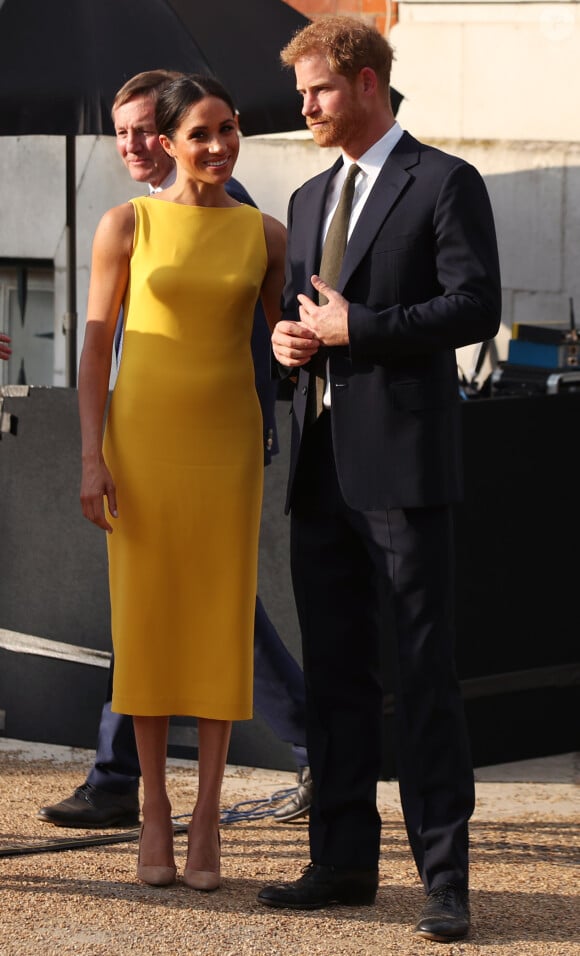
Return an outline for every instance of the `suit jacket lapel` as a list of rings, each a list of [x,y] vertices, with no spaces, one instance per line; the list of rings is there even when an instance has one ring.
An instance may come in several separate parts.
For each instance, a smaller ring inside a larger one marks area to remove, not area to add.
[[[405,132],[386,161],[369,195],[348,243],[336,289],[342,292],[348,280],[374,242],[377,233],[388,216],[393,206],[403,191],[411,185],[412,178],[408,170],[419,163],[419,142]]]

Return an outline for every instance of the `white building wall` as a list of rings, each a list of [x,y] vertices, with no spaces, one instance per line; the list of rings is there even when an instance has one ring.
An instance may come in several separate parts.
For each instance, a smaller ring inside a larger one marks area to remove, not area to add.
[[[449,0],[403,0],[399,5],[399,22],[390,33],[396,56],[393,81],[406,95],[405,110],[406,122],[423,137],[462,139],[579,141],[580,131],[573,106],[580,98],[580,8],[577,2],[540,3],[524,0],[508,3]]]
[[[390,33],[396,56],[392,83],[406,96],[398,114],[401,124],[420,139],[473,161],[487,182],[496,218],[504,291],[503,325],[496,344],[500,358],[505,358],[512,321],[543,321],[568,320],[569,297],[573,297],[580,318],[580,65],[580,6],[578,2],[451,2],[403,0],[399,4],[399,23]],[[48,137],[0,138],[0,257],[51,257],[56,264],[54,385],[65,385],[65,343],[61,324],[66,301],[64,139]],[[243,140],[236,173],[262,209],[285,221],[287,204],[292,191],[306,179],[331,164],[337,151],[318,149],[305,132],[275,137],[254,137]],[[90,241],[100,215],[109,207],[143,191],[131,181],[118,158],[112,138],[81,137],[77,141],[77,180],[78,348],[82,344],[90,263]],[[473,350],[462,350],[458,361],[467,370],[472,362]]]
[[[580,312],[580,134],[576,103],[580,102],[580,5],[576,2],[517,2],[511,3],[422,0],[404,0],[399,5],[399,22],[390,35],[396,57],[392,83],[406,95],[400,113],[401,122],[421,139],[471,160],[485,176],[495,213],[504,291],[502,329],[496,342],[499,358],[505,358],[513,321],[539,322],[568,321],[570,296]],[[469,367],[472,349],[459,352],[459,364]]]

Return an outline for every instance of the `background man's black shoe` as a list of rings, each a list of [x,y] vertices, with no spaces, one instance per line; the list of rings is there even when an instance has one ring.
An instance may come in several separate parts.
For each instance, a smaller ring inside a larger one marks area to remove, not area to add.
[[[58,804],[41,808],[37,815],[39,819],[57,826],[91,829],[105,829],[111,827],[133,827],[139,825],[139,797],[137,792],[124,794],[109,792],[86,783],[75,790],[73,795]]]
[[[306,816],[309,812],[312,800],[312,781],[310,767],[301,767],[297,774],[297,786],[286,801],[274,812],[273,817],[276,822],[289,822]]]
[[[369,905],[374,903],[378,886],[378,870],[354,869],[321,865],[311,863],[306,867],[302,876],[294,882],[269,885],[263,888],[258,895],[258,900],[268,906],[280,908],[307,909],[318,909],[332,904],[355,905]]]
[[[463,937],[468,933],[470,922],[470,911],[467,891],[447,882],[431,891],[423,908],[420,919],[413,932],[427,939],[443,942],[449,942]]]

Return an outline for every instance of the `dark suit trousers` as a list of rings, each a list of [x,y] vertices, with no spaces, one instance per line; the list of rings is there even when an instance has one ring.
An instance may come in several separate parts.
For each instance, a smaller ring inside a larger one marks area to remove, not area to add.
[[[305,719],[305,695],[302,669],[287,649],[265,611],[261,600],[257,596],[256,603],[254,644],[254,704],[257,711],[280,739],[291,744],[297,767],[307,766]],[[132,717],[111,712],[113,663],[111,659],[106,703],[102,710],[95,761],[87,777],[87,783],[112,792],[129,792],[138,790],[140,773]]]
[[[379,859],[381,822],[376,806],[376,785],[380,776],[383,723],[382,668],[390,665],[396,704],[395,726],[398,780],[407,832],[417,869],[427,891],[449,880],[465,887],[468,880],[468,821],[474,806],[473,776],[462,703],[454,664],[453,531],[450,507],[363,512],[348,508],[341,495],[334,463],[328,411],[304,435],[292,499],[291,524],[292,577],[303,643],[303,661],[307,692],[307,742],[315,792],[309,819],[311,859],[314,863],[374,869]],[[391,607],[394,633],[387,634],[385,607]],[[385,657],[387,643],[393,648],[390,662]]]
[[[302,670],[281,639],[267,614],[259,597],[256,601],[254,644],[254,706],[256,711],[265,721],[279,739],[291,745],[297,769],[308,765],[306,746],[306,708],[304,679]]]

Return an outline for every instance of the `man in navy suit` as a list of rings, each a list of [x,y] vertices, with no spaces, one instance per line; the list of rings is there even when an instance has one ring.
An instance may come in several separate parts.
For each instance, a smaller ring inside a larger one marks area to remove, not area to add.
[[[68,798],[55,805],[41,808],[38,815],[44,821],[60,826],[94,828],[137,825],[139,818],[139,786],[140,770],[131,717],[111,712],[113,662],[111,662],[107,698],[102,711],[95,760],[85,782]],[[307,815],[310,805],[311,785],[305,741],[305,706],[303,673],[282,641],[257,595],[255,620],[254,691],[255,708],[279,738],[291,745],[297,768],[297,787],[274,812],[274,820],[281,823]],[[161,146],[156,133],[155,116],[156,95],[160,87],[177,74],[164,70],[155,70],[139,74],[128,81],[116,95],[112,111],[118,151],[132,178],[138,182],[147,183],[151,193],[166,188],[175,180],[174,162]],[[262,307],[259,302],[255,314],[252,343],[257,389],[264,419],[264,465],[278,452],[275,410],[277,387],[270,374],[270,335]],[[243,186],[232,178],[225,188],[239,201],[255,205]],[[121,352],[122,319],[114,341],[118,360]]]
[[[334,903],[371,905],[377,892],[381,823],[375,800],[381,765],[382,704],[381,651],[387,636],[381,609],[390,601],[394,622],[392,666],[396,706],[397,773],[409,844],[428,898],[414,931],[427,939],[448,941],[465,936],[469,927],[468,876],[468,822],[474,807],[473,775],[461,697],[454,666],[453,505],[462,495],[456,348],[494,338],[500,323],[501,293],[496,236],[488,195],[480,175],[469,163],[418,142],[395,122],[389,92],[392,52],[387,40],[374,29],[351,17],[321,17],[298,33],[282,52],[283,63],[294,68],[306,122],[317,144],[342,149],[336,164],[298,189],[289,200],[287,274],[282,317],[271,338],[277,361],[298,376],[293,401],[292,441],[287,510],[291,510],[291,556],[293,583],[302,637],[307,697],[307,741],[314,788],[309,823],[311,864],[297,881],[264,887],[258,899],[268,906],[313,909]],[[322,246],[343,185],[353,163],[354,189],[345,252],[333,288],[319,278]],[[317,417],[315,379],[324,379],[324,411]]]

